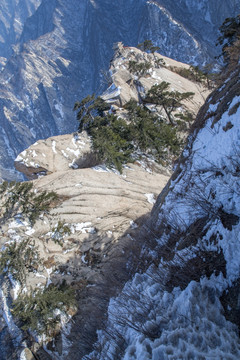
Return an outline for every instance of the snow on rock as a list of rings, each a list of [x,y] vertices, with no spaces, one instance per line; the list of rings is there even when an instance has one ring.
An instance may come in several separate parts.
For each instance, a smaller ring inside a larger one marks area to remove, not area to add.
[[[183,292],[180,288],[174,288],[172,292],[163,291],[160,285],[153,282],[150,278],[143,275],[136,275],[132,283],[126,284],[122,294],[117,298],[111,300],[109,307],[109,318],[108,329],[111,329],[111,333],[116,335],[116,340],[125,339],[125,349],[121,349],[123,355],[121,359],[127,360],[152,359],[156,360],[201,359],[208,359],[212,358],[237,360],[240,355],[240,345],[237,332],[237,327],[225,319],[218,296],[218,290],[214,288],[213,283],[205,278],[199,283],[192,280]],[[102,360],[108,355],[110,359],[115,359],[120,349],[105,332],[99,331],[99,343],[103,347],[100,354],[94,353],[90,355]],[[129,293],[133,295],[128,299]]]
[[[47,140],[40,140],[36,143],[25,150],[20,154],[18,156],[15,161],[15,166],[17,170],[23,172],[29,179],[33,179],[43,175],[58,171],[64,171],[70,167],[76,169],[86,165],[86,157],[91,151],[91,143],[89,138],[86,133],[76,134],[63,135],[46,139]]]
[[[82,232],[84,234],[89,233],[93,234],[97,231],[96,230],[95,228],[91,226],[93,224],[90,222],[83,222],[85,223],[81,223],[73,224],[71,228],[73,234],[74,233],[79,231]]]
[[[159,190],[165,186],[169,177],[157,172],[149,173],[135,163],[125,167],[122,174],[108,170],[99,172],[92,168],[86,168],[73,170],[68,168],[68,160],[63,155],[63,151],[70,156],[80,149],[85,149],[88,140],[69,134],[63,148],[62,136],[54,138],[56,153],[52,150],[52,140],[40,141],[32,148],[27,149],[22,158],[30,159],[32,154],[30,150],[34,150],[34,157],[39,164],[47,169],[47,163],[52,166],[52,172],[33,181],[34,193],[54,191],[59,195],[59,202],[35,222],[32,228],[19,216],[10,220],[4,224],[1,230],[4,235],[1,239],[1,245],[5,245],[10,241],[23,241],[30,238],[41,260],[33,269],[27,270],[25,287],[27,293],[32,289],[41,288],[52,283],[60,283],[64,280],[78,288],[84,286],[84,282],[96,285],[101,277],[105,276],[104,269],[115,246],[121,246],[122,237],[128,232],[132,233],[136,226],[136,220],[150,212],[152,207],[145,194],[157,194]],[[67,332],[62,333],[64,344],[64,355],[71,348]],[[16,297],[19,289],[12,283],[14,290],[10,295]],[[62,232],[58,229],[59,237],[53,235],[62,223]],[[120,256],[125,260],[125,254],[120,251]],[[59,166],[66,160],[64,167]],[[39,158],[44,153],[46,157]],[[71,148],[75,151],[67,151]]]
[[[8,298],[5,293],[7,291],[3,285],[0,289],[0,297],[3,315],[6,325],[7,323],[9,333],[11,336],[15,345],[18,346],[20,345],[22,339],[22,335],[21,330],[17,327],[15,323],[12,315],[10,310],[10,306],[8,302]]]
[[[191,359],[227,359],[236,360],[240,358],[239,319],[232,312],[231,319],[234,323],[227,320],[226,305],[230,314],[233,306],[222,299],[225,292],[230,294],[232,285],[240,278],[240,179],[240,163],[239,159],[240,145],[240,85],[239,81],[240,65],[234,72],[225,82],[225,86],[213,92],[198,116],[188,143],[173,177],[157,200],[148,223],[149,235],[153,234],[157,243],[156,250],[151,252],[155,263],[142,274],[136,274],[132,281],[128,282],[118,296],[110,301],[107,328],[98,332],[98,352],[91,353],[90,358],[115,360],[121,350],[121,359],[127,360],[140,359],[166,360]]]
[[[23,349],[20,355],[20,356],[19,360],[34,360],[34,357],[31,351],[29,350],[31,349],[26,348],[24,349]]]
[[[146,196],[148,201],[150,204],[154,204],[156,202],[155,197],[155,195],[151,193],[152,194],[145,194],[145,196]]]
[[[210,91],[205,87],[195,83],[175,73],[171,68],[189,68],[189,65],[173,60],[158,53],[150,54],[143,52],[135,47],[123,47],[122,43],[118,43],[118,48],[116,52],[116,56],[112,62],[110,70],[112,82],[113,82],[105,92],[100,96],[106,101],[116,107],[115,111],[122,116],[124,116],[124,111],[118,107],[121,107],[132,99],[139,101],[139,98],[144,98],[148,90],[154,85],[165,81],[170,83],[173,91],[174,90],[181,92],[189,91],[194,93],[192,101],[187,103],[188,109],[194,113],[197,113]],[[152,74],[147,73],[138,77],[129,71],[129,61],[148,63],[150,62],[152,66]],[[165,66],[159,65],[159,61],[165,62]],[[123,56],[122,60],[119,64],[119,59],[122,54]]]

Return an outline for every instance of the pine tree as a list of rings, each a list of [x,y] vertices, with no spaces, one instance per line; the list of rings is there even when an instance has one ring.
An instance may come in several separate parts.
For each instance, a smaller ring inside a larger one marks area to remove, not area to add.
[[[171,125],[175,125],[175,123],[173,113],[177,108],[183,106],[182,101],[191,99],[194,94],[195,93],[189,92],[181,93],[177,91],[169,91],[169,86],[170,84],[164,81],[160,83],[160,84],[152,86],[152,87],[148,92],[145,99],[144,100],[145,103],[150,103],[155,104],[161,107],[164,111]]]
[[[219,38],[218,37],[217,45],[222,45],[222,52],[220,56],[222,56],[225,63],[228,64],[230,60],[230,55],[228,49],[233,47],[235,43],[239,43],[240,39],[240,14],[235,17],[225,19],[225,20],[219,29],[221,34]]]

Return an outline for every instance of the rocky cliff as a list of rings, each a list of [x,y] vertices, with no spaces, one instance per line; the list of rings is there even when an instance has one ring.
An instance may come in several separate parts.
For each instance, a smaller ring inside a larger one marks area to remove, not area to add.
[[[203,64],[213,58],[215,51],[208,52],[213,46],[217,36],[217,30],[223,19],[236,11],[240,6],[233,1],[222,1],[217,10],[214,1],[202,1],[200,5],[189,1],[182,1],[182,3],[149,1],[144,0],[130,1],[87,0],[66,2],[61,0],[28,1],[20,2],[16,1],[2,2],[2,27],[3,31],[2,54],[8,60],[0,75],[0,117],[1,121],[0,140],[1,158],[0,169],[2,178],[13,179],[18,177],[13,166],[13,161],[19,152],[39,139],[70,132],[75,130],[75,123],[72,109],[75,101],[93,92],[98,92],[105,86],[102,82],[101,69],[106,70],[113,54],[112,48],[113,42],[120,41],[127,45],[134,45],[149,37],[160,47],[161,53],[181,61]],[[212,32],[208,40],[204,35],[206,29]],[[14,52],[9,48],[14,43]],[[183,16],[186,12],[190,16]],[[194,22],[190,21],[194,15]],[[11,14],[15,11],[15,17]]]
[[[16,241],[18,245],[31,239],[31,247],[34,243],[34,252],[42,259],[34,268],[27,270],[27,277],[24,281],[24,288],[40,288],[50,282],[59,283],[64,279],[75,289],[80,306],[72,326],[72,342],[78,342],[79,329],[83,326],[89,340],[95,337],[96,323],[100,326],[101,318],[95,308],[96,297],[100,290],[103,301],[99,301],[98,306],[104,307],[109,296],[113,295],[118,281],[111,279],[112,275],[118,272],[118,280],[120,284],[131,272],[130,258],[134,258],[136,263],[140,249],[133,237],[143,218],[150,211],[159,191],[166,185],[169,177],[149,168],[145,169],[138,163],[124,168],[122,176],[104,167],[98,166],[92,168],[74,169],[74,164],[86,163],[85,154],[89,140],[83,136],[63,135],[38,142],[26,151],[25,164],[22,162],[23,170],[37,173],[40,177],[33,183],[35,193],[40,194],[44,191],[55,191],[58,195],[58,201],[49,212],[44,212],[34,225],[30,223],[27,217],[16,214],[3,222],[1,229],[1,246],[3,251]],[[11,302],[7,296],[8,292],[2,283],[1,299],[4,304],[3,311],[3,317],[7,323],[2,325],[2,331],[6,333],[8,324],[10,332],[10,338],[14,339],[17,335],[17,329],[11,324],[12,318],[8,308]],[[67,353],[68,343],[64,340],[66,335],[64,330],[63,335],[58,340],[58,347],[56,358],[64,359]],[[12,280],[12,294],[13,298],[21,293],[23,288],[18,281]],[[32,349],[37,354],[41,354],[41,339],[32,343]],[[18,351],[25,347],[22,334],[15,343]],[[89,313],[97,317],[94,322],[88,322]],[[83,348],[88,348],[89,344],[84,336],[80,336],[85,343]],[[5,339],[1,338],[2,346],[6,349]],[[123,269],[129,260],[129,266],[127,272]],[[17,276],[13,267],[13,279]],[[50,343],[48,350],[54,351]],[[46,357],[46,355],[39,355],[41,359]]]
[[[189,65],[176,61],[158,54],[149,54],[133,47],[124,47],[122,43],[116,44],[115,56],[112,60],[109,72],[109,81],[111,84],[100,97],[111,106],[111,110],[114,114],[123,118],[127,118],[127,111],[124,107],[130,100],[134,100],[139,103],[143,101],[146,97],[147,92],[151,89],[153,85],[158,85],[165,81],[169,83],[172,91],[179,91],[181,94],[187,91],[193,93],[193,97],[189,100],[185,100],[177,112],[183,112],[185,107],[194,117],[212,89],[208,87],[206,82],[196,82],[180,75],[179,71],[189,69]],[[90,160],[92,151],[90,138],[86,134],[82,133],[80,137],[76,132],[71,138],[69,135],[38,141],[18,155],[14,163],[17,170],[22,172],[30,179],[36,178],[39,174],[41,175],[71,168],[80,168],[87,167],[94,159]],[[148,64],[148,70],[141,74],[136,75],[129,67],[131,62],[143,64]],[[160,111],[156,105],[150,103],[145,105],[157,114]],[[187,135],[190,124],[187,124],[185,132],[181,131],[181,136]]]
[[[155,204],[149,221],[145,223],[146,239],[146,248],[150,238],[155,241],[155,248],[148,255],[151,259],[147,271],[138,272],[133,279],[127,283],[120,295],[112,300],[109,306],[108,320],[103,331],[99,331],[99,339],[94,352],[89,355],[87,359],[189,359],[209,359],[215,357],[221,359],[238,359],[240,355],[239,326],[239,279],[240,275],[239,250],[239,221],[240,217],[239,200],[239,127],[240,105],[239,76],[240,66],[238,65],[227,78],[220,88],[212,93],[199,113],[188,142],[175,172]]]
[[[25,22],[27,18],[34,14],[41,2],[41,0],[22,0],[24,1],[16,0],[12,1],[2,0],[0,6],[0,34],[1,32],[0,41],[0,69],[4,66],[13,53],[14,52],[13,47],[19,42],[24,26]]]
[[[65,359],[69,350],[72,360],[76,358],[74,354],[77,348],[78,357],[87,353],[96,339],[96,329],[101,326],[109,299],[134,272],[137,268],[145,268],[146,264],[139,262],[144,236],[139,230],[142,223],[146,220],[159,193],[166,185],[171,172],[150,158],[144,161],[138,160],[132,164],[124,166],[122,174],[108,168],[97,160],[94,155],[90,138],[86,132],[51,137],[45,140],[39,140],[19,154],[15,161],[15,167],[29,178],[35,180],[31,183],[9,184],[10,188],[0,187],[2,208],[0,218],[2,235],[1,239],[2,255],[0,265],[5,276],[2,280],[1,296],[3,307],[2,336],[0,340],[5,351],[10,352],[13,359],[21,353],[29,352],[26,348],[27,344],[39,359],[48,358]],[[126,116],[126,111],[122,106],[131,99],[142,100],[153,84],[168,80],[172,88],[181,92],[194,91],[194,98],[185,104],[190,110],[196,112],[209,92],[206,86],[190,81],[176,73],[176,68],[188,68],[189,66],[158,54],[148,54],[131,47],[125,48],[122,44],[118,44],[117,53],[111,64],[112,86],[101,96],[113,106],[111,110],[122,116]],[[35,333],[31,331],[26,335],[27,343],[23,342],[24,334],[19,329],[20,325],[9,311],[12,301],[30,290],[44,289],[45,285],[62,283],[63,278],[75,291],[78,304],[77,309],[61,316],[61,324],[62,330],[53,342],[50,337],[31,338]],[[136,76],[128,70],[129,62],[135,60],[144,63],[149,62],[151,66],[146,73]],[[52,198],[49,209],[36,207],[32,210],[33,204],[41,204],[41,194],[50,194],[54,190],[58,199]],[[13,260],[5,266],[3,260],[9,256]],[[31,191],[32,197],[29,197],[29,184],[33,184]],[[14,262],[16,250],[18,254],[18,262]],[[15,354],[9,350],[14,343]],[[69,338],[73,345],[72,349],[69,348]],[[39,213],[36,218],[30,214]],[[159,59],[164,65],[159,66]],[[89,313],[94,321],[89,320]]]

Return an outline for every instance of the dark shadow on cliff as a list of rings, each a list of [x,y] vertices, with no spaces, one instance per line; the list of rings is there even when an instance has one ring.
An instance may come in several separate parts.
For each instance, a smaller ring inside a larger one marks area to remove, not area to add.
[[[83,253],[79,252],[66,263],[59,266],[60,273],[52,276],[51,280],[55,283],[61,282],[65,278],[70,285],[75,289],[78,306],[77,312],[71,320],[71,329],[70,334],[65,336],[73,344],[69,349],[69,355],[72,360],[79,360],[93,349],[93,345],[97,338],[97,330],[103,328],[107,317],[107,310],[110,298],[116,296],[127,281],[131,279],[135,273],[144,271],[149,265],[149,252],[156,246],[155,242],[150,239],[145,228],[141,226],[147,221],[149,214],[148,214],[136,220],[138,227],[134,229],[130,228],[116,241],[112,243],[110,240],[103,250],[91,249]],[[62,351],[62,336],[60,333],[55,340],[47,345],[47,349],[61,355]],[[36,359],[40,360],[51,359],[51,357],[42,347],[35,353]],[[84,241],[87,242],[94,235],[88,234]],[[95,239],[99,243],[101,238]],[[69,283],[69,274],[71,274],[71,279]],[[84,274],[79,277],[79,273]]]

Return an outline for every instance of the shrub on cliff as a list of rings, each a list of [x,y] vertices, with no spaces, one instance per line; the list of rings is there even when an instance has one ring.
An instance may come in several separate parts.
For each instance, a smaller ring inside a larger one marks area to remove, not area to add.
[[[51,284],[43,289],[36,289],[29,294],[24,294],[18,297],[13,304],[12,314],[21,321],[23,330],[30,330],[35,331],[40,334],[44,333],[45,335],[54,336],[61,324],[61,315],[67,315],[70,309],[74,309],[76,306],[75,294],[73,289],[64,283],[57,286],[58,285]]]
[[[146,75],[146,74],[151,67],[151,63],[149,62],[139,62],[139,63],[135,61],[131,60],[129,62],[128,68],[130,72],[138,76],[142,76]]]
[[[143,42],[138,44],[137,47],[138,48],[142,50],[143,51],[149,51],[153,53],[156,51],[158,51],[160,48],[158,46],[154,46],[151,40],[144,40]]]
[[[0,212],[0,224],[13,217],[18,214],[22,215],[27,217],[32,225],[36,222],[37,218],[43,213],[48,211],[52,202],[57,200],[59,198],[55,192],[50,192],[44,191],[37,194],[33,191],[33,184],[29,182],[24,182],[20,183],[16,182],[10,182],[4,181],[0,186],[0,196],[2,199],[2,208]]]
[[[128,111],[129,118],[130,122],[130,133],[136,150],[140,150],[141,152],[153,155],[157,161],[167,160],[166,159],[168,155],[172,154],[176,155],[179,151],[181,147],[181,141],[177,135],[177,129],[166,122],[158,116],[151,112],[143,106],[139,105],[134,101],[130,101],[125,107]]]
[[[112,114],[106,113],[110,106],[100,98],[96,98],[93,96],[83,99],[81,103],[76,103],[74,109],[78,111],[77,118],[80,123],[78,130],[80,131],[85,130],[92,138],[92,146],[99,160],[109,166],[114,166],[121,172],[123,164],[131,161],[131,155],[133,147],[131,141],[128,124],[123,120]]]
[[[93,104],[96,104],[94,98],[88,97],[82,100],[84,105],[80,105],[75,106],[75,110],[80,109],[77,118],[80,119],[79,131],[86,130],[92,138],[92,146],[100,161],[111,167],[112,165],[121,173],[123,164],[134,161],[138,158],[141,158],[141,154],[150,155],[160,162],[165,161],[171,155],[177,155],[181,148],[182,143],[177,134],[177,129],[161,117],[157,116],[142,105],[138,105],[135,101],[130,101],[125,107],[128,113],[127,117],[127,121],[116,116],[102,111],[102,115],[99,117],[99,109]],[[169,111],[169,117],[177,105],[181,104],[181,100],[191,96],[187,93],[181,94],[174,91],[174,99],[169,95],[167,99],[170,102],[165,106]],[[101,109],[106,109],[107,105],[102,100],[101,105]],[[97,116],[94,117],[93,110],[96,111]],[[149,96],[154,96],[154,90]],[[86,108],[88,102],[90,109]],[[168,87],[167,82],[164,88]],[[158,100],[152,98],[155,102]]]
[[[114,115],[107,115],[103,121],[101,121],[101,118],[96,119],[96,123],[92,127],[90,131],[90,135],[92,136],[93,147],[96,152],[98,157],[108,166],[114,166],[118,171],[122,172],[122,164],[124,164],[132,161],[131,155],[133,150],[132,140],[129,125],[122,119],[118,118]]]
[[[86,130],[88,131],[95,121],[95,118],[98,116],[103,118],[104,116],[104,112],[110,110],[110,105],[104,101],[104,100],[99,97],[96,98],[94,94],[86,96],[81,102],[76,102],[74,106],[74,111],[77,111],[77,119],[79,122],[79,126],[78,128],[79,132]]]
[[[193,97],[194,93],[188,92],[181,93],[178,91],[172,91],[174,90],[169,91],[170,84],[164,81],[159,84],[151,86],[153,87],[147,92],[146,98],[144,100],[145,103],[149,103],[157,105],[162,108],[167,118],[172,125],[176,125],[174,117],[174,113],[178,108],[183,106],[182,101],[189,100]]]
[[[26,279],[26,273],[31,271],[35,271],[38,267],[41,262],[38,250],[36,249],[34,241],[29,239],[18,242],[14,241],[14,242],[5,245],[5,249],[0,253],[0,272],[3,276],[11,274],[13,278],[23,284]]]
[[[222,25],[221,25],[219,29],[221,34],[218,39],[217,45],[221,45],[222,47],[222,52],[220,56],[222,56],[225,63],[228,64],[231,60],[231,53],[229,53],[229,49],[231,48],[233,52],[233,50],[234,46],[238,45],[237,48],[238,56],[237,60],[239,59],[240,53],[239,49],[240,35],[240,14],[235,17],[231,18],[226,18]]]

